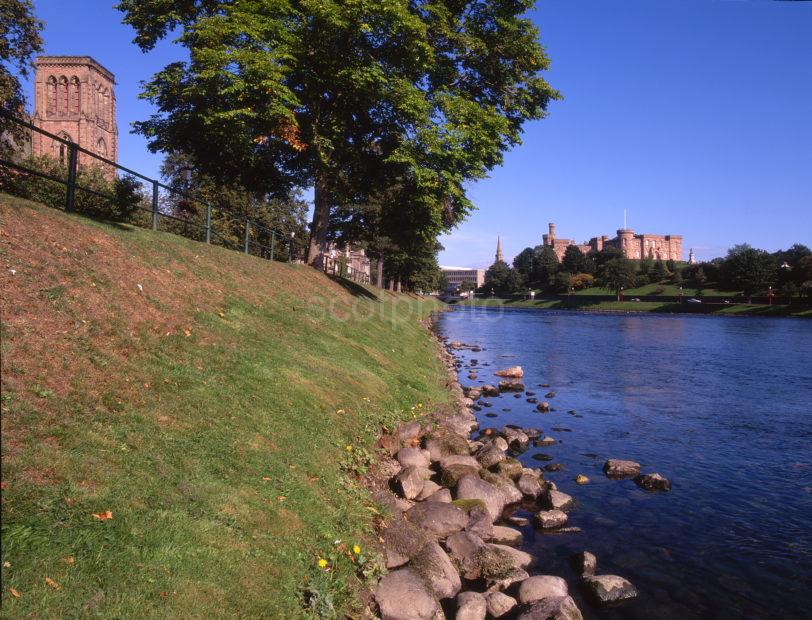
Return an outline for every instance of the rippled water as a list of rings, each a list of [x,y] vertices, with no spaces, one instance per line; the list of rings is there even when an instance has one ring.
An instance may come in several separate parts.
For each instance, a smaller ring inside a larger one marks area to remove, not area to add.
[[[525,384],[541,401],[548,390],[537,385],[548,382],[557,395],[549,400],[555,411],[541,415],[525,398],[505,393],[477,414],[481,426],[501,427],[507,423],[541,428],[561,442],[553,447],[532,448],[519,458],[528,466],[544,465],[531,456],[542,451],[565,465],[565,470],[544,475],[578,500],[569,522],[584,529],[580,534],[545,534],[524,527],[525,547],[540,559],[534,573],[562,575],[576,591],[576,577],[566,561],[570,554],[586,549],[598,555],[599,572],[619,574],[631,580],[642,593],[638,599],[608,610],[598,610],[577,597],[586,618],[812,618],[812,320],[658,315],[614,315],[474,308],[461,308],[440,317],[437,330],[448,338],[485,347],[482,352],[460,351],[462,384],[495,383],[494,369],[520,364],[525,370]],[[674,483],[671,493],[651,494],[640,489],[630,480],[610,481],[601,472],[607,457],[640,461],[643,472],[660,472]],[[475,382],[465,378],[472,358],[476,359],[480,377]],[[572,480],[579,473],[587,474],[592,483],[580,487]]]

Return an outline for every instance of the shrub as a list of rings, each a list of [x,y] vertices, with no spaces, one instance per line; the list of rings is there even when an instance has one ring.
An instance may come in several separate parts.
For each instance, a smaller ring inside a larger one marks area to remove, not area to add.
[[[120,178],[110,176],[100,165],[81,165],[77,171],[77,187],[75,194],[75,210],[89,216],[120,221],[129,221],[145,197],[139,193],[140,185],[136,179],[128,175]],[[45,204],[53,208],[64,209],[68,186],[33,175],[9,170],[0,179],[0,187],[12,194]],[[44,156],[36,157],[32,156],[23,161],[21,165],[58,179],[67,179],[67,166],[54,158]]]
[[[590,274],[586,273],[579,273],[572,276],[571,282],[571,286],[576,290],[580,290],[594,286],[594,276]]]

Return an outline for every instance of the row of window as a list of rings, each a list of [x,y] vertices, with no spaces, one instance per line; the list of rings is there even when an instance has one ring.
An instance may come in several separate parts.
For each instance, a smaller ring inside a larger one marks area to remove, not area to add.
[[[68,154],[68,146],[61,142],[55,140],[51,140],[52,144],[52,155],[57,158],[63,164],[67,162]],[[98,155],[106,158],[108,155],[107,145],[105,139],[100,137],[95,144],[95,149]],[[61,138],[73,142],[73,138],[67,132],[61,131],[57,135]]]
[[[49,116],[59,116],[73,114],[79,114],[81,106],[81,94],[82,86],[78,78],[74,76],[69,79],[65,76],[60,77],[50,76],[46,82],[46,111]],[[112,122],[113,113],[112,108],[112,93],[106,88],[99,85],[92,85],[92,96],[88,102],[91,107],[91,112],[95,114],[96,118],[108,124]]]

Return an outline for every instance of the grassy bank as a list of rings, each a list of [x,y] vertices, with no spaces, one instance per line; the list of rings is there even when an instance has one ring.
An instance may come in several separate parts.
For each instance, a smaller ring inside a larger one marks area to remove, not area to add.
[[[683,304],[668,302],[596,301],[586,301],[574,296],[570,299],[562,300],[550,300],[541,299],[533,300],[514,300],[498,298],[475,299],[456,302],[455,305],[506,307],[605,312],[645,312],[753,316],[788,316],[812,318],[812,309],[808,306],[793,305],[727,304]]]
[[[352,611],[364,574],[377,570],[367,540],[376,509],[353,476],[364,472],[376,430],[448,399],[433,345],[418,320],[438,305],[422,298],[375,292],[351,283],[334,281],[307,267],[265,261],[166,234],[87,220],[0,194],[2,286],[2,510],[3,610],[6,617],[301,617],[304,604],[323,616]]]

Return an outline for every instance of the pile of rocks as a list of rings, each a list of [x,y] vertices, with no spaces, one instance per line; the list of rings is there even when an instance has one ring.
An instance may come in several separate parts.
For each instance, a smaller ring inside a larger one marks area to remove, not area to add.
[[[510,426],[483,430],[472,440],[471,433],[479,428],[472,409],[478,398],[499,393],[501,387],[461,388],[456,381],[457,361],[445,350],[442,356],[449,370],[450,387],[459,404],[450,412],[404,425],[395,433],[380,438],[391,457],[384,465],[392,492],[379,494],[377,499],[388,506],[393,515],[381,532],[388,572],[377,585],[374,596],[383,620],[445,619],[447,612],[461,620],[504,618],[576,620],[583,618],[563,578],[551,575],[529,575],[535,558],[518,548],[523,544],[522,532],[509,525],[526,525],[528,520],[510,515],[512,506],[533,507],[535,526],[544,530],[567,531],[567,512],[575,506],[575,500],[545,479],[541,469],[524,467],[515,457],[541,438],[541,431]],[[597,576],[588,568],[581,572],[583,590],[597,602],[611,602],[636,595],[633,586],[620,577],[609,575]],[[523,375],[517,366],[501,375],[518,382]]]

